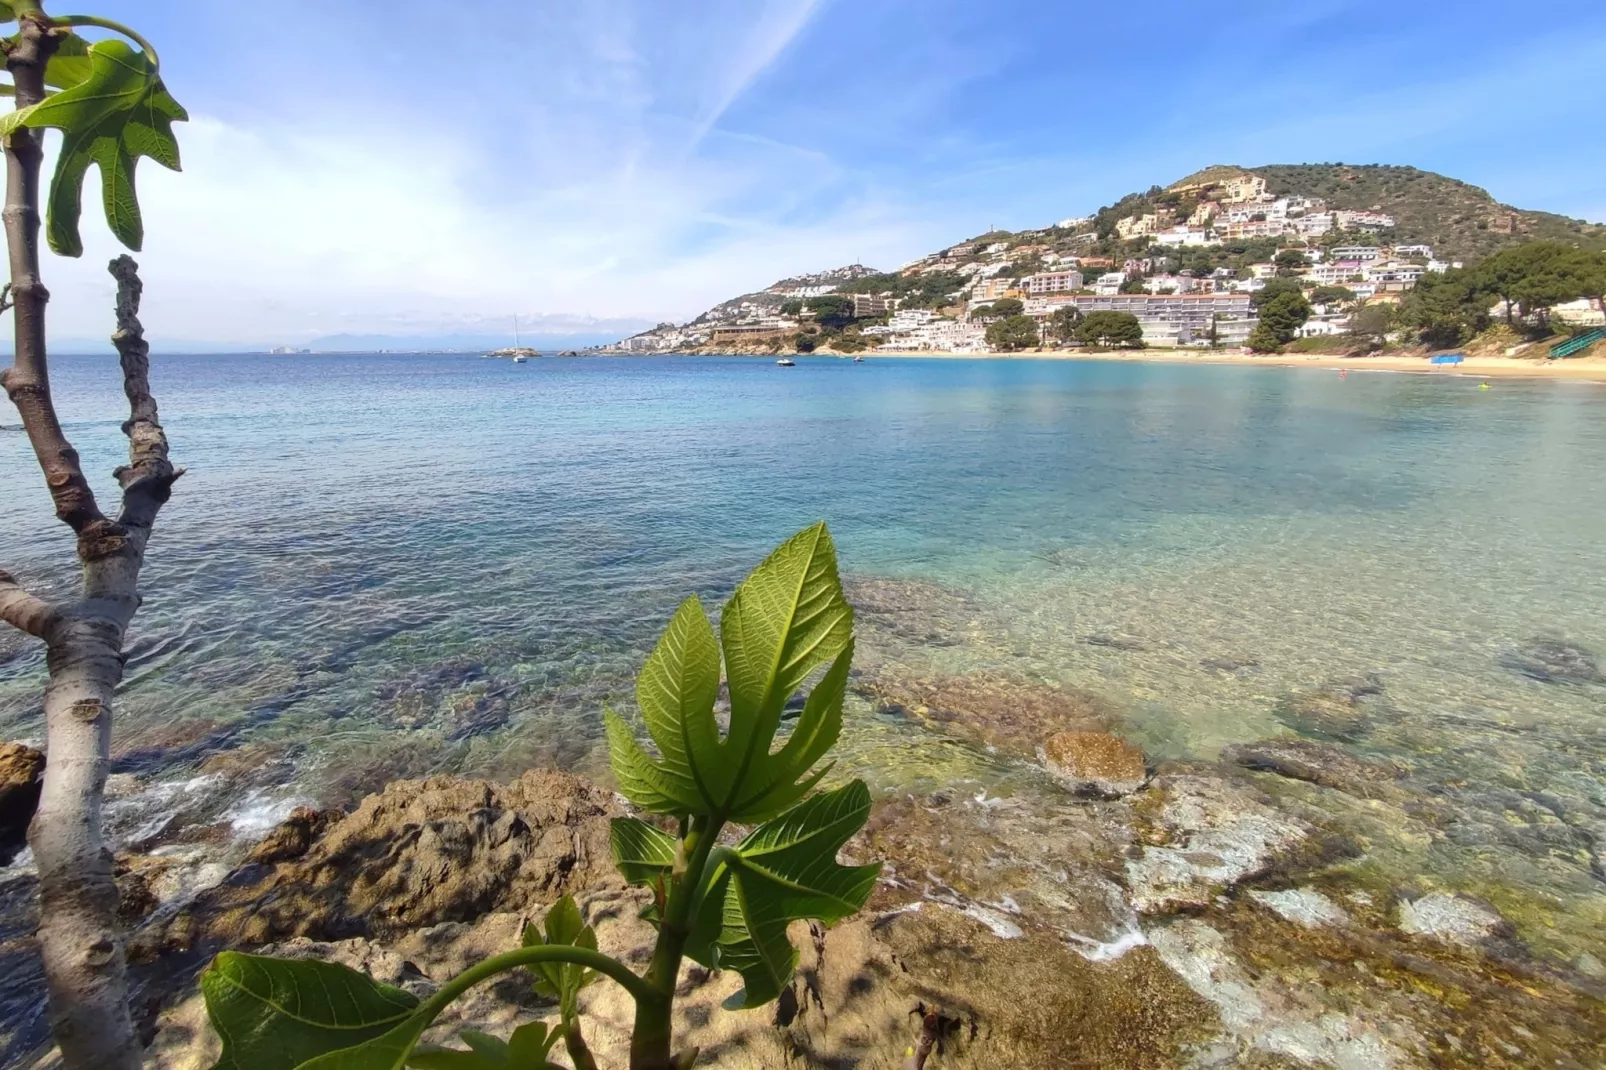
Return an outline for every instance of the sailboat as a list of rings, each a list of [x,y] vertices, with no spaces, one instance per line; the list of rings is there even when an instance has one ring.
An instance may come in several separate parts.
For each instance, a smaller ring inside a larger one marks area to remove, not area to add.
[[[540,355],[537,350],[520,345],[517,315],[513,314],[514,347],[492,350],[484,355],[488,357],[511,357],[514,364],[526,363],[529,358]]]

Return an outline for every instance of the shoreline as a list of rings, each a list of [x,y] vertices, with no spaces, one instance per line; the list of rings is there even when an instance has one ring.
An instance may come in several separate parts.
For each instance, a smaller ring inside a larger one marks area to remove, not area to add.
[[[1462,364],[1450,366],[1429,365],[1427,357],[1389,356],[1354,357],[1331,354],[1277,354],[1264,356],[1208,352],[1173,352],[1150,350],[1130,350],[1093,353],[1071,350],[988,354],[925,351],[882,351],[861,353],[867,360],[877,357],[994,360],[1042,359],[1051,360],[1082,360],[1176,364],[1210,364],[1332,369],[1483,378],[1512,377],[1606,383],[1606,359],[1591,357],[1550,361],[1498,356],[1467,356]],[[825,356],[842,357],[838,354],[817,354]]]

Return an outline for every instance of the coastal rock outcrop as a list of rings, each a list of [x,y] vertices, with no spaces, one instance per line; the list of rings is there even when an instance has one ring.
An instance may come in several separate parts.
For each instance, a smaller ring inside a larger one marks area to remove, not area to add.
[[[1222,891],[1247,880],[1263,876],[1302,855],[1320,853],[1312,826],[1275,808],[1247,788],[1218,778],[1196,775],[1161,777],[1138,806],[1139,838],[1145,845],[1136,857],[1127,861],[1126,873],[1134,907],[1142,914],[1170,913],[1205,907]]]
[[[800,952],[797,974],[775,1005],[753,1012],[728,1012],[719,1005],[742,986],[738,974],[684,964],[677,989],[674,1026],[677,1042],[702,1049],[699,1064],[730,1070],[771,1070],[783,1068],[900,1068],[921,1027],[917,1007],[940,1014],[945,1041],[940,1066],[954,1070],[1082,1065],[1147,1070],[1178,1065],[1188,1047],[1209,1037],[1214,1011],[1146,948],[1108,964],[1091,964],[1050,939],[1000,940],[983,925],[948,909],[870,914],[828,929],[800,922],[789,933]],[[471,924],[447,923],[382,942],[364,938],[332,942],[293,939],[262,949],[270,953],[340,962],[423,997],[467,965],[516,945],[526,914],[496,913]],[[425,1040],[460,1047],[457,1033],[467,1027],[505,1036],[521,1021],[557,1018],[550,1003],[536,999],[524,978],[509,974],[502,983],[483,984],[447,1011]],[[221,1052],[199,995],[191,995],[162,1014],[146,1061],[151,1070],[208,1070]],[[641,968],[650,954],[655,930],[638,916],[647,896],[638,891],[602,891],[579,896],[582,912],[595,928],[600,950]],[[634,1005],[618,986],[602,982],[581,991],[586,1039],[601,1067],[626,1066]]]
[[[19,743],[0,744],[0,865],[8,864],[25,843],[26,833],[39,799],[45,760],[43,752]]]
[[[1066,783],[1075,794],[1117,797],[1139,791],[1147,778],[1145,758],[1141,750],[1108,733],[1086,732],[1060,732],[1048,738],[1042,747],[1042,757],[1049,770]]]
[[[190,904],[155,932],[140,934],[144,952],[206,944],[254,945],[295,936],[328,940],[391,933],[547,903],[573,889],[619,884],[609,852],[609,818],[621,812],[611,794],[578,777],[554,771],[533,771],[507,785],[447,777],[394,782],[338,819],[308,811],[296,813],[258,848],[256,858]]]

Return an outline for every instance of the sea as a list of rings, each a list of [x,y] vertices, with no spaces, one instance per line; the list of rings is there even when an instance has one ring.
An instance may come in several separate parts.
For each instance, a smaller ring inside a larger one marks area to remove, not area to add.
[[[151,377],[182,477],[152,539],[118,707],[108,823],[121,844],[151,843],[203,824],[249,843],[297,805],[347,806],[392,778],[444,772],[501,778],[549,765],[607,778],[601,711],[633,712],[633,676],[677,603],[693,592],[715,607],[772,547],[805,524],[827,521],[851,589],[895,590],[935,624],[900,637],[896,658],[925,676],[1003,678],[1095,695],[1119,714],[1117,731],[1157,762],[1214,763],[1231,744],[1291,736],[1290,699],[1339,681],[1370,680],[1386,698],[1387,726],[1348,747],[1407,765],[1437,804],[1467,809],[1448,831],[1376,830],[1366,850],[1402,886],[1471,893],[1502,906],[1537,953],[1567,962],[1606,960],[1606,685],[1587,666],[1606,664],[1606,386],[1461,376],[1128,361],[798,358],[796,368],[745,357],[542,358],[523,365],[470,355],[156,356]],[[840,767],[882,795],[963,785],[966,793],[1048,791],[1026,761],[966,745],[857,691],[850,698]],[[0,564],[46,595],[71,591],[73,543],[54,515],[24,436],[9,411],[0,418]],[[113,356],[56,357],[52,384],[65,427],[109,509],[126,408]],[[25,636],[0,634],[0,738],[42,743],[43,650]],[[886,661],[869,635],[860,656]]]

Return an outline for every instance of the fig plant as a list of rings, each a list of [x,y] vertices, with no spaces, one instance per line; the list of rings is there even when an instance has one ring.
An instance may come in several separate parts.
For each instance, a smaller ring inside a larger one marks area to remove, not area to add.
[[[648,753],[621,716],[605,713],[612,768],[624,795],[651,821],[629,816],[612,821],[613,860],[627,881],[652,891],[643,915],[657,927],[657,940],[645,975],[602,953],[571,898],[550,908],[544,930],[527,926],[521,947],[479,962],[423,1001],[340,965],[223,952],[200,981],[211,1019],[224,1044],[218,1070],[394,1070],[406,1065],[428,1070],[538,1070],[552,1065],[548,1056],[560,1034],[576,1070],[595,1070],[579,1021],[578,990],[601,977],[620,984],[635,1001],[630,1070],[679,1070],[695,1062],[695,1049],[674,1052],[671,1024],[677,978],[684,959],[739,973],[744,987],[725,1004],[730,1009],[758,1007],[779,997],[798,961],[786,929],[793,920],[841,921],[863,907],[878,876],[880,865],[841,866],[836,854],[869,817],[870,795],[861,781],[814,793],[832,766],[825,758],[838,739],[853,648],[853,613],[842,592],[830,533],[822,522],[789,538],[741,583],[722,611],[718,638],[695,595],[680,605],[636,681],[639,710],[657,754]],[[559,1024],[521,1026],[507,1041],[465,1030],[466,1049],[420,1046],[420,1036],[451,1003],[481,981],[520,967],[533,972],[537,990],[559,1002]],[[815,679],[790,733],[779,739],[786,703]],[[729,721],[722,730],[717,711],[722,666],[729,697]]]

